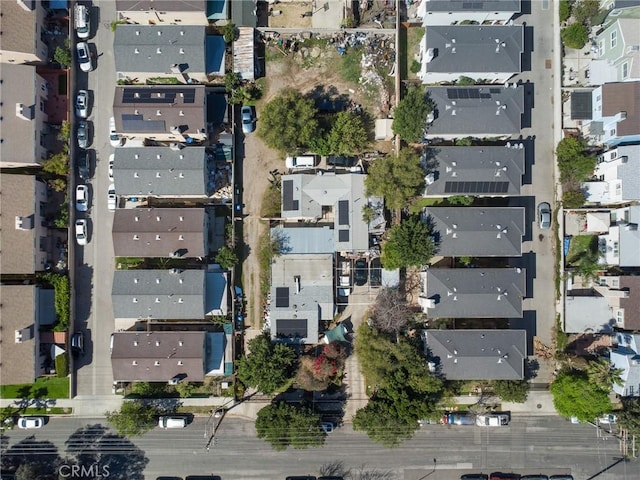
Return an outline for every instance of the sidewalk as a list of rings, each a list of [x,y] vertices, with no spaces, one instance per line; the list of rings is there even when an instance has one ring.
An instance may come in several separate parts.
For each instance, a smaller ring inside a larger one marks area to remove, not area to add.
[[[507,412],[526,415],[547,416],[556,416],[557,413],[553,404],[553,398],[550,392],[546,391],[530,391],[526,401],[522,403],[501,402],[501,410]],[[469,396],[459,396],[453,397],[457,404],[466,405],[477,403],[480,397],[475,395]]]

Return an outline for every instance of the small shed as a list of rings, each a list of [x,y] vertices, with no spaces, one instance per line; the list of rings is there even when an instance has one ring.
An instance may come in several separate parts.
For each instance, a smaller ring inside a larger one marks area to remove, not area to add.
[[[394,137],[393,133],[392,128],[393,119],[376,119],[375,124],[375,140],[390,140]]]

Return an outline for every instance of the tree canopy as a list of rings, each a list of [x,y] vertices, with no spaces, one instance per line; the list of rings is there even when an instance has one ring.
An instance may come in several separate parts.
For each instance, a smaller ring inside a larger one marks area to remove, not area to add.
[[[127,400],[122,403],[120,410],[111,412],[107,411],[105,415],[107,419],[115,428],[119,435],[128,437],[141,435],[152,429],[156,424],[156,418],[159,413],[158,409],[139,400]]]
[[[432,257],[435,251],[435,245],[431,236],[430,230],[426,223],[422,221],[419,216],[413,216],[398,225],[394,225],[390,230],[387,238],[382,247],[381,261],[385,268],[393,269],[411,266],[419,267],[427,264]]]
[[[289,404],[285,402],[278,402],[264,407],[258,412],[255,424],[258,438],[263,439],[272,445],[275,450],[285,450],[289,445],[299,450],[324,444],[325,434],[320,425],[321,418],[308,407]]]
[[[557,146],[556,151],[558,166],[560,173],[562,183],[575,184],[585,181],[592,176],[598,160],[593,156],[585,155],[586,146],[586,142],[581,139],[573,137],[567,137],[560,141]]]
[[[421,165],[420,155],[414,150],[410,148],[400,149],[399,156],[393,155],[375,160],[369,170],[365,183],[367,195],[383,196],[389,209],[397,209],[408,205],[409,200],[423,192],[425,173]]]
[[[283,152],[293,153],[310,145],[318,129],[318,123],[316,119],[317,110],[313,100],[306,98],[299,92],[290,88],[285,88],[274,98],[265,105],[258,124],[257,133],[259,137],[263,139],[268,146]]]
[[[377,330],[397,336],[400,332],[414,316],[414,312],[410,305],[406,299],[406,295],[397,288],[382,288],[378,294],[371,310],[371,315],[370,319],[373,325]]]
[[[394,133],[399,135],[405,141],[411,143],[415,143],[420,141],[427,125],[427,117],[433,108],[427,97],[423,87],[413,87],[408,89],[404,97],[400,101],[394,111],[394,117],[392,125],[392,129]]]
[[[296,355],[293,349],[281,343],[272,343],[267,333],[248,341],[249,354],[245,357],[241,358],[238,365],[238,377],[245,385],[254,387],[263,393],[269,395],[285,385],[287,381],[293,377],[296,360]]]
[[[583,24],[579,23],[574,23],[569,26],[562,29],[561,32],[561,36],[562,40],[566,47],[574,49],[582,49],[588,40],[588,30]]]
[[[369,139],[363,116],[354,112],[342,111],[336,117],[328,136],[328,142],[331,153],[338,155],[352,155],[360,153],[364,150],[369,142]]]
[[[554,399],[554,406],[559,414],[566,417],[576,417],[580,420],[585,422],[593,420],[603,414],[611,411],[612,406],[608,396],[609,392],[590,381],[587,375],[583,372],[574,370],[559,372],[556,379],[551,385],[550,389]]]
[[[524,403],[527,399],[529,388],[528,382],[525,380],[497,380],[492,382],[492,387],[494,394],[500,397],[504,402]]]
[[[640,398],[628,397],[622,400],[623,410],[618,415],[618,422],[622,428],[627,429],[631,435],[640,435]]]
[[[590,361],[587,365],[585,370],[589,381],[596,385],[606,392],[610,392],[614,385],[622,386],[623,382],[620,376],[623,372],[623,370],[614,368],[608,359],[604,358],[599,358],[596,360]]]

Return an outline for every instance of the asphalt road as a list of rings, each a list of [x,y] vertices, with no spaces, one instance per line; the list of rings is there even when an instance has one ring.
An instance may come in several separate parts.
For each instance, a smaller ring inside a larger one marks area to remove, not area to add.
[[[147,480],[163,475],[178,475],[216,474],[225,479],[282,479],[289,475],[316,474],[323,464],[342,461],[346,467],[355,468],[365,465],[367,469],[394,471],[396,479],[417,480],[433,471],[433,458],[437,460],[435,473],[429,475],[429,480],[455,480],[463,473],[483,471],[562,473],[572,473],[576,480],[635,480],[640,477],[640,462],[620,462],[618,441],[613,438],[606,440],[598,438],[594,427],[584,424],[574,425],[556,417],[517,417],[508,427],[495,428],[428,426],[419,431],[413,439],[394,449],[383,448],[369,441],[365,435],[351,430],[350,426],[342,427],[330,434],[324,447],[308,450],[273,451],[266,443],[256,438],[253,424],[247,421],[229,418],[222,422],[218,430],[216,445],[206,452],[204,434],[207,418],[197,418],[185,429],[164,430],[156,428],[142,437],[109,442],[111,451],[118,455],[133,454],[139,448],[148,461],[144,474]],[[41,431],[9,431],[3,438],[3,452],[33,434],[36,441],[49,441],[58,448],[58,454],[64,455],[66,442],[71,434],[87,425],[101,424],[102,419],[53,418]]]

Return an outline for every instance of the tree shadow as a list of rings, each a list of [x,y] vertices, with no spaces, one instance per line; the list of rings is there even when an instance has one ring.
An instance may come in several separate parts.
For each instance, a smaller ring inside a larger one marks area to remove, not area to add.
[[[1,467],[3,471],[9,471],[14,472],[22,465],[34,465],[40,473],[45,474],[49,473],[54,474],[62,460],[58,453],[57,447],[48,441],[37,441],[33,435],[4,450],[5,437],[8,444],[8,438],[3,436],[3,452],[1,462]]]

